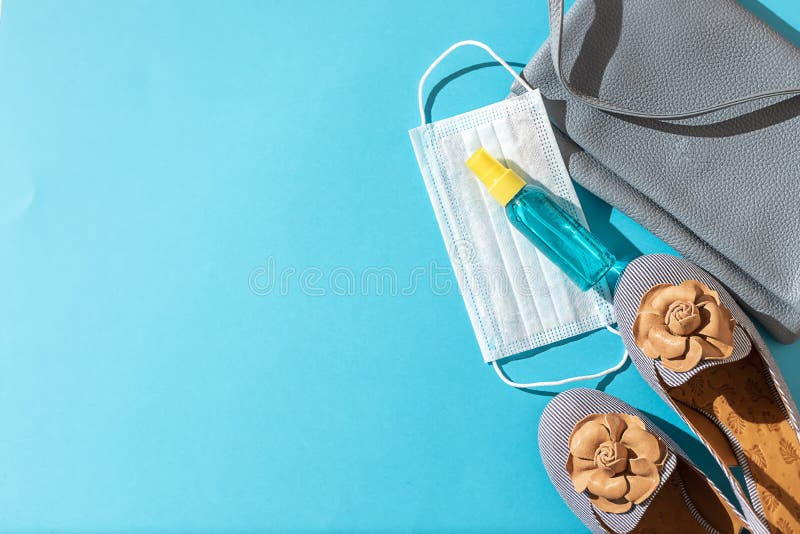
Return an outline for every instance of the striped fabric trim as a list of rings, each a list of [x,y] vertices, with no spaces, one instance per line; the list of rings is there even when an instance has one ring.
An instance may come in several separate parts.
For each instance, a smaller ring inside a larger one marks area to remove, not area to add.
[[[632,326],[637,314],[640,299],[653,286],[660,283],[678,284],[683,281],[692,279],[700,281],[719,293],[720,299],[737,321],[737,327],[734,332],[734,343],[750,349],[753,344],[758,351],[772,380],[774,393],[790,423],[797,433],[800,415],[775,361],[752,322],[722,285],[708,273],[688,261],[670,255],[648,255],[636,259],[627,266],[619,282],[615,298],[615,312],[622,338],[637,369],[658,395],[681,415],[664,387],[683,384],[697,372],[675,373],[664,368],[660,363],[645,356],[636,345],[632,333]],[[742,508],[752,532],[768,532],[762,504],[753,478],[741,447],[738,442],[723,425],[718,425],[731,441],[737,459],[741,465],[752,504],[735,478],[722,460],[709,445],[702,435],[697,436],[707,447],[727,477]],[[714,365],[729,363],[732,359],[710,362]],[[735,347],[735,357],[739,359],[742,352]]]
[[[691,499],[685,486],[683,479],[680,479],[679,484],[680,491],[684,501],[690,510],[690,512],[706,530],[710,534],[721,534],[718,530],[713,527],[701,514],[694,503]],[[731,507],[733,508],[732,504],[730,503]]]
[[[643,414],[629,405],[616,398],[599,391],[581,388],[576,388],[557,395],[546,407],[540,420],[538,436],[540,453],[547,473],[559,494],[572,511],[592,532],[600,534],[608,532],[606,527],[617,533],[626,534],[632,531],[640,521],[649,505],[658,493],[663,485],[673,474],[679,458],[694,468],[697,469],[675,442]],[[575,424],[586,416],[597,413],[611,413],[613,412],[634,415],[642,419],[648,431],[662,439],[667,446],[669,451],[659,486],[651,497],[640,505],[635,505],[630,512],[623,514],[611,514],[603,512],[593,507],[586,494],[576,492],[565,467],[569,453],[568,441]],[[693,506],[689,506],[689,510],[698,521],[706,527],[708,525]]]
[[[745,330],[738,326],[733,331],[734,343],[734,350],[732,354],[729,358],[722,360],[706,360],[702,361],[694,368],[686,372],[681,373],[668,369],[659,363],[658,368],[658,373],[666,384],[671,387],[681,386],[701,371],[708,368],[733,362],[740,360],[748,356],[752,347],[751,341]]]

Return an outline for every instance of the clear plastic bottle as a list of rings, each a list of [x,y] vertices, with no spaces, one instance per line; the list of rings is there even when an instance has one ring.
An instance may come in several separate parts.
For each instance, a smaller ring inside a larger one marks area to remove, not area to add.
[[[583,290],[587,290],[599,282],[615,264],[615,257],[578,221],[560,206],[552,194],[542,187],[528,184],[518,175],[498,162],[482,147],[468,159],[467,165],[481,180],[495,199],[503,206],[510,222],[546,256],[567,274],[572,281]]]

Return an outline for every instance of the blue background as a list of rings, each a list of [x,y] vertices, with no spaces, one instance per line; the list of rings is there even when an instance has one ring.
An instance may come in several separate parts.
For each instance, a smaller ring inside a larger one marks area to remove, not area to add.
[[[423,69],[447,46],[466,37],[486,41],[508,60],[526,62],[547,34],[545,1],[267,2],[5,1],[0,27],[0,480],[0,530],[336,530],[571,531],[582,529],[549,484],[536,447],[536,422],[550,395],[521,393],[502,384],[482,359],[459,293],[434,290],[425,278],[411,293],[335,294],[329,275],[390,267],[403,285],[415,268],[450,265],[406,133],[417,124],[416,86]],[[507,366],[514,378],[559,377],[598,370],[618,361],[622,343],[605,331]],[[432,111],[436,120],[504,98],[511,79],[501,68],[483,68],[454,79],[438,92]],[[709,469],[709,458],[630,366],[612,379],[590,382],[652,414]],[[630,220],[582,191],[589,221],[607,235],[619,231],[642,253],[669,250]],[[795,394],[800,393],[800,348],[770,342]],[[488,59],[478,50],[461,50],[441,65],[427,87],[462,68]],[[800,11],[788,0],[763,3],[790,26],[800,27]],[[276,272],[296,272],[286,288],[267,291],[270,260]],[[763,6],[747,1],[747,5],[772,19]]]

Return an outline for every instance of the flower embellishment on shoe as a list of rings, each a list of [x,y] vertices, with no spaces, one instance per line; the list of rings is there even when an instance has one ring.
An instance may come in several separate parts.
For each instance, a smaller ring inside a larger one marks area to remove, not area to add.
[[[689,371],[702,361],[728,358],[733,353],[733,331],[736,323],[728,309],[721,304],[718,293],[698,281],[688,279],[679,285],[663,284],[654,286],[642,297],[633,328],[635,343],[648,358],[659,359],[666,368],[679,372]]]
[[[601,511],[612,513],[623,513],[629,511],[633,504],[640,504],[651,496],[660,483],[660,472],[664,465],[667,451],[665,444],[657,437],[647,431],[641,419],[635,416],[626,414],[609,413],[589,415],[576,424],[569,439],[569,455],[565,467],[578,494],[586,491],[592,504]]]

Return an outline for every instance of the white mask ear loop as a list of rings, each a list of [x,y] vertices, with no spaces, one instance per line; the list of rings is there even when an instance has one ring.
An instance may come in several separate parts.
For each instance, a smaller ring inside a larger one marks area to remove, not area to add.
[[[569,383],[579,381],[595,379],[617,371],[623,366],[628,358],[628,353],[625,349],[622,359],[614,366],[606,370],[590,375],[580,376],[554,381],[547,381],[528,383],[524,384],[515,382],[508,378],[496,360],[492,362],[494,369],[502,381],[508,385],[513,387],[522,389],[539,388],[563,385]],[[609,326],[605,326],[608,330],[617,335],[621,335],[619,331]]]
[[[421,121],[423,127],[426,123],[425,111],[423,103],[423,92],[424,84],[430,74],[439,64],[445,58],[456,49],[465,46],[475,46],[481,48],[487,52],[501,65],[524,87],[529,91],[533,90],[527,82],[485,43],[473,40],[466,40],[455,43],[451,46],[438,57],[428,68],[422,76],[419,83],[418,92],[418,102]]]

